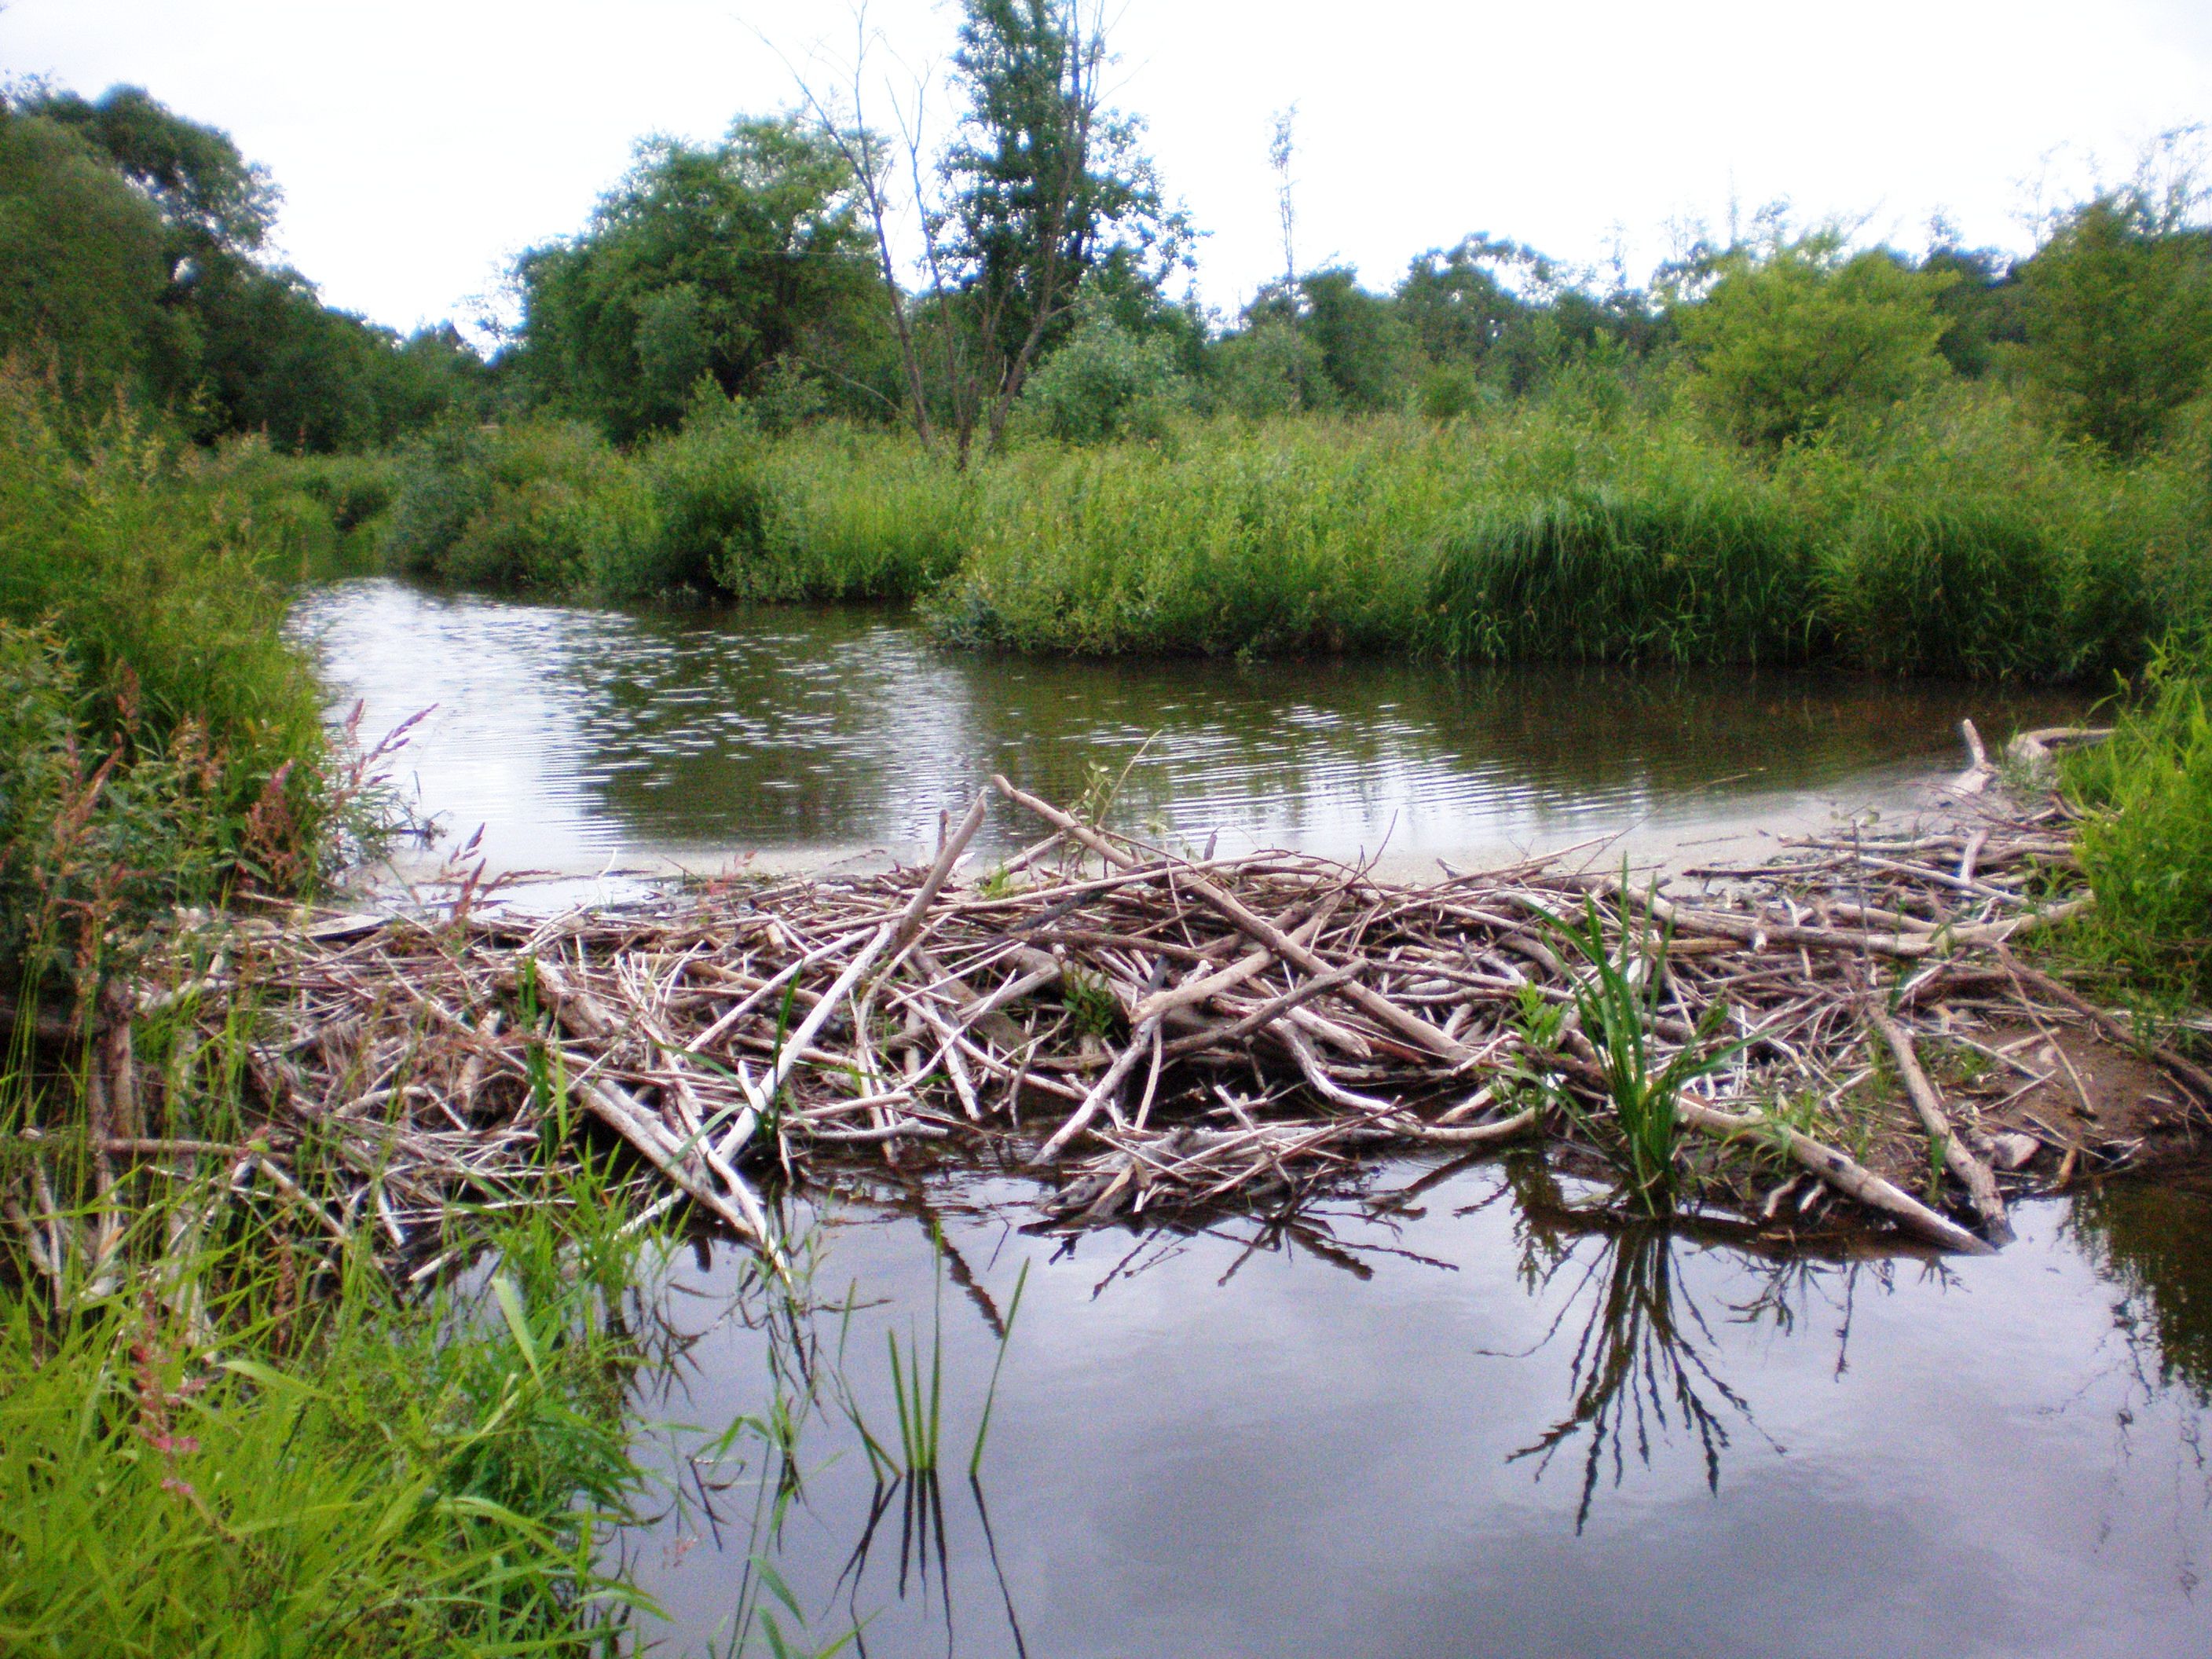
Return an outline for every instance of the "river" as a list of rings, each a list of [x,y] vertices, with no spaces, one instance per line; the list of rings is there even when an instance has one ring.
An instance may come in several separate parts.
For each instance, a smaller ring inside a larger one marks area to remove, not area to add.
[[[781,1200],[803,1250],[798,1305],[734,1246],[684,1247],[640,1289],[629,1315],[655,1352],[634,1397],[638,1437],[672,1495],[622,1547],[673,1623],[644,1627],[675,1653],[766,1644],[765,1613],[797,1652],[857,1632],[863,1654],[1320,1656],[2203,1656],[2212,1645],[2201,1577],[2212,1547],[2212,1190],[2189,1182],[2092,1184],[2018,1209],[2019,1241],[1987,1261],[1785,1250],[1717,1224],[1630,1224],[1533,1154],[1502,1160],[1391,1162],[1294,1209],[1190,1229],[1036,1231],[1031,1187],[985,1170],[865,1179]],[[428,707],[398,775],[414,803],[501,866],[574,872],[909,855],[996,769],[1055,799],[1121,777],[1118,821],[1227,852],[1272,842],[1415,867],[1597,837],[1601,856],[1658,842],[1680,848],[1852,813],[1900,811],[1958,757],[1956,721],[1971,715],[1990,733],[2077,716],[2079,697],[1780,673],[1452,672],[1406,663],[1036,663],[940,653],[902,616],[873,611],[609,611],[439,594],[370,577],[311,590],[298,613],[338,701],[362,700],[370,734]],[[940,1474],[933,1483],[885,1474],[861,1428],[902,1461],[887,1336],[943,1388]],[[993,1403],[977,1480],[967,1474],[987,1397]]]

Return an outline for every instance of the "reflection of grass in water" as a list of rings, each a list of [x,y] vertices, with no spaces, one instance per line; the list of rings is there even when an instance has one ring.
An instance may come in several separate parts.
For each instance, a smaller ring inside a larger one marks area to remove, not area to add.
[[[1568,1413],[1507,1461],[1534,1458],[1539,1480],[1564,1447],[1587,1437],[1575,1527],[1579,1533],[1587,1522],[1601,1476],[1609,1462],[1616,1487],[1625,1477],[1630,1452],[1648,1467],[1654,1449],[1678,1425],[1693,1435],[1703,1454],[1709,1490],[1717,1491],[1721,1454],[1730,1446],[1729,1415],[1756,1429],[1749,1405],[1714,1369],[1714,1334],[1679,1280],[1674,1229],[1658,1221],[1598,1212],[1583,1218],[1607,1230],[1549,1328],[1524,1357],[1548,1346],[1580,1306],[1588,1306],[1569,1366],[1572,1402]],[[1526,1159],[1512,1172],[1523,1210],[1523,1274],[1533,1292],[1549,1289],[1580,1255],[1557,1224],[1569,1210],[1540,1161]]]

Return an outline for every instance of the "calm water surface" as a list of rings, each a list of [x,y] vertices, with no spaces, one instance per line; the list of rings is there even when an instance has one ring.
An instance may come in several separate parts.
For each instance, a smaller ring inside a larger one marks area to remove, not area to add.
[[[751,1524],[763,1460],[681,1462],[688,1502],[630,1541],[644,1580],[675,1618],[672,1650],[726,1638],[756,1558],[774,1564],[819,1644],[858,1626],[864,1652],[884,1655],[1559,1656],[2201,1656],[2212,1650],[2212,1478],[2204,1442],[2212,1370],[2212,1191],[2131,1187],[2022,1207],[2020,1243],[1986,1261],[1776,1260],[1711,1237],[1598,1221],[1536,1163],[1391,1166],[1375,1174],[1365,1201],[1327,1203],[1270,1226],[1241,1220],[1194,1237],[1107,1232],[1071,1241],[1016,1231],[1000,1203],[1013,1188],[973,1177],[822,1206],[813,1293],[855,1311],[817,1319],[815,1367],[887,1443],[896,1437],[884,1333],[943,1339],[945,1473],[935,1497],[874,1479],[848,1415],[829,1405],[799,1435],[799,1490],[777,1537]],[[768,1320],[734,1254],[682,1261],[659,1305],[684,1338],[639,1402],[643,1416],[711,1425],[763,1407],[771,1360],[793,1372],[790,1330]],[[1024,1264],[1029,1274],[1006,1355],[978,1486],[965,1474],[987,1382]]]
[[[910,852],[998,769],[1050,799],[1073,799],[1095,766],[1118,771],[1151,738],[1123,793],[1121,822],[1156,825],[1192,845],[1290,845],[1331,855],[1462,856],[1608,835],[1772,821],[1875,800],[1960,756],[1955,722],[1971,714],[1990,732],[2074,717],[2078,698],[1792,674],[1644,674],[1566,670],[1468,675],[1401,663],[1039,662],[939,652],[902,615],[871,611],[613,611],[441,594],[373,577],[311,590],[296,613],[337,696],[365,700],[370,734],[431,707],[400,768],[401,779],[459,840],[480,826],[499,865],[573,870],[661,856],[694,862],[736,853]]]
[[[975,1174],[817,1198],[793,1219],[812,1230],[811,1315],[781,1313],[736,1251],[681,1256],[637,1313],[666,1347],[635,1404],[683,1498],[625,1545],[672,1619],[668,1651],[726,1646],[773,1568],[799,1612],[769,1602],[798,1651],[856,1630],[869,1655],[1248,1656],[2203,1656],[2212,1652],[2212,1474],[2203,1440],[2212,1374],[2212,1199],[2201,1188],[2133,1187],[2023,1207],[2020,1242],[1988,1261],[1779,1258],[1717,1233],[1622,1225],[1534,1161],[1380,1168],[1360,1194],[1201,1233],[1029,1234],[1026,1188]],[[1956,758],[1955,721],[1971,714],[1990,734],[2077,713],[2074,700],[1790,675],[1456,674],[1402,664],[1040,664],[941,654],[897,616],[858,611],[614,612],[447,596],[368,579],[311,592],[299,609],[337,694],[365,699],[371,732],[434,704],[401,769],[422,804],[506,865],[576,869],[647,857],[911,848],[995,769],[1063,799],[1153,741],[1127,781],[1124,822],[1155,821],[1188,842],[1443,855],[1655,828],[1680,836],[1874,801]],[[885,1334],[942,1354],[944,1476],[934,1491],[877,1479],[854,1419],[896,1441]],[[799,1420],[781,1527],[761,1520],[768,1461],[750,1432],[711,1455],[723,1425],[766,1411],[781,1379]],[[994,1359],[1005,1358],[980,1484],[965,1472]]]

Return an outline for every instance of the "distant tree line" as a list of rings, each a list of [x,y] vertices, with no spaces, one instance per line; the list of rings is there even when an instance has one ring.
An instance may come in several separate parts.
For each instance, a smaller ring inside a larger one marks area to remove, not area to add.
[[[177,115],[138,88],[115,87],[96,100],[35,85],[0,96],[0,349],[49,366],[72,401],[95,406],[122,389],[167,409],[198,439],[261,430],[280,448],[322,452],[380,446],[451,409],[480,404],[489,389],[488,368],[449,325],[406,337],[324,305],[307,277],[264,257],[280,196],[264,169],[246,163],[227,134]]]
[[[0,349],[47,354],[77,389],[131,387],[174,411],[197,437],[258,429],[281,447],[319,452],[384,445],[429,422],[538,411],[589,422],[621,444],[680,425],[702,397],[744,399],[769,430],[821,417],[902,424],[962,459],[1020,424],[1074,442],[1153,434],[1182,410],[1255,417],[1404,410],[1442,422],[1538,392],[1567,375],[1616,390],[1668,386],[1746,446],[1771,449],[1865,416],[1945,380],[1994,380],[2015,389],[2057,428],[2124,459],[2156,445],[2212,375],[2212,235],[2194,186],[2137,179],[2056,216],[2030,257],[1966,247],[1940,226],[1926,253],[1856,248],[1832,228],[1791,235],[1771,210],[1747,236],[1693,246],[1643,285],[1566,266],[1522,244],[1480,233],[1420,255],[1390,288],[1369,288],[1349,265],[1296,269],[1285,194],[1285,271],[1226,320],[1174,289],[1190,267],[1191,225],[1164,193],[1134,119],[1103,104],[1103,24],[1082,0],[964,0],[951,76],[961,117],[942,153],[927,155],[899,108],[887,137],[862,106],[858,65],[844,94],[802,82],[792,112],[738,118],[718,143],[650,138],[580,232],[528,250],[514,267],[520,319],[488,362],[448,326],[401,337],[322,304],[308,280],[265,258],[278,193],[226,137],[125,87],[94,100],[33,86],[0,103]],[[1288,192],[1289,126],[1279,123],[1276,160]],[[920,226],[920,259],[899,239],[897,225]]]

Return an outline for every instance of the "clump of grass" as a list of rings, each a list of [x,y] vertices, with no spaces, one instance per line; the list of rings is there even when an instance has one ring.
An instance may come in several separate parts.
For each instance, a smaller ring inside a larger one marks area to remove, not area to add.
[[[1744,1046],[1741,1042],[1709,1048],[1710,1037],[1728,1016],[1725,1004],[1708,1007],[1692,1039],[1661,1066],[1651,1053],[1651,1029],[1665,970],[1668,934],[1650,933],[1630,907],[1618,957],[1608,945],[1595,901],[1586,900],[1583,915],[1573,922],[1553,922],[1547,932],[1589,965],[1591,972],[1574,988],[1582,1033],[1594,1048],[1606,1079],[1621,1170],[1636,1200],[1654,1214],[1662,1210],[1671,1194],[1682,1128],[1679,1098],[1686,1085],[1716,1071]]]
[[[2112,738],[2103,744],[2071,752],[2063,764],[2066,788],[2087,815],[2079,835],[2078,852],[2097,902],[2074,937],[2083,947],[2151,987],[2201,1000],[2212,995],[2212,716],[2208,715],[2206,690],[2212,679],[2212,647],[2170,641],[2157,650],[2142,679],[2138,698],[2120,710]]]
[[[1492,661],[1540,659],[1694,662],[1792,662],[1811,657],[1826,641],[1814,599],[1813,547],[1801,521],[1777,495],[1723,473],[1703,480],[1668,480],[1656,490],[1610,484],[1516,503],[1487,505],[1442,539],[1423,629],[1429,648],[1449,659]]]
[[[310,1294],[311,1266],[294,1246],[248,1228],[206,1240],[184,1256],[160,1249],[177,1210],[150,1211],[141,1219],[158,1270],[58,1316],[14,1290],[0,1297],[0,1647],[56,1655],[597,1652],[639,1596],[600,1565],[611,1527],[634,1515],[643,1479],[630,1458],[622,1403],[634,1353],[604,1294],[620,1217],[593,1198],[604,1220],[580,1266],[576,1238],[541,1217],[497,1235],[492,1271],[410,1304],[362,1260],[339,1262],[335,1292]],[[208,1194],[190,1189],[176,1203],[204,1206]]]

